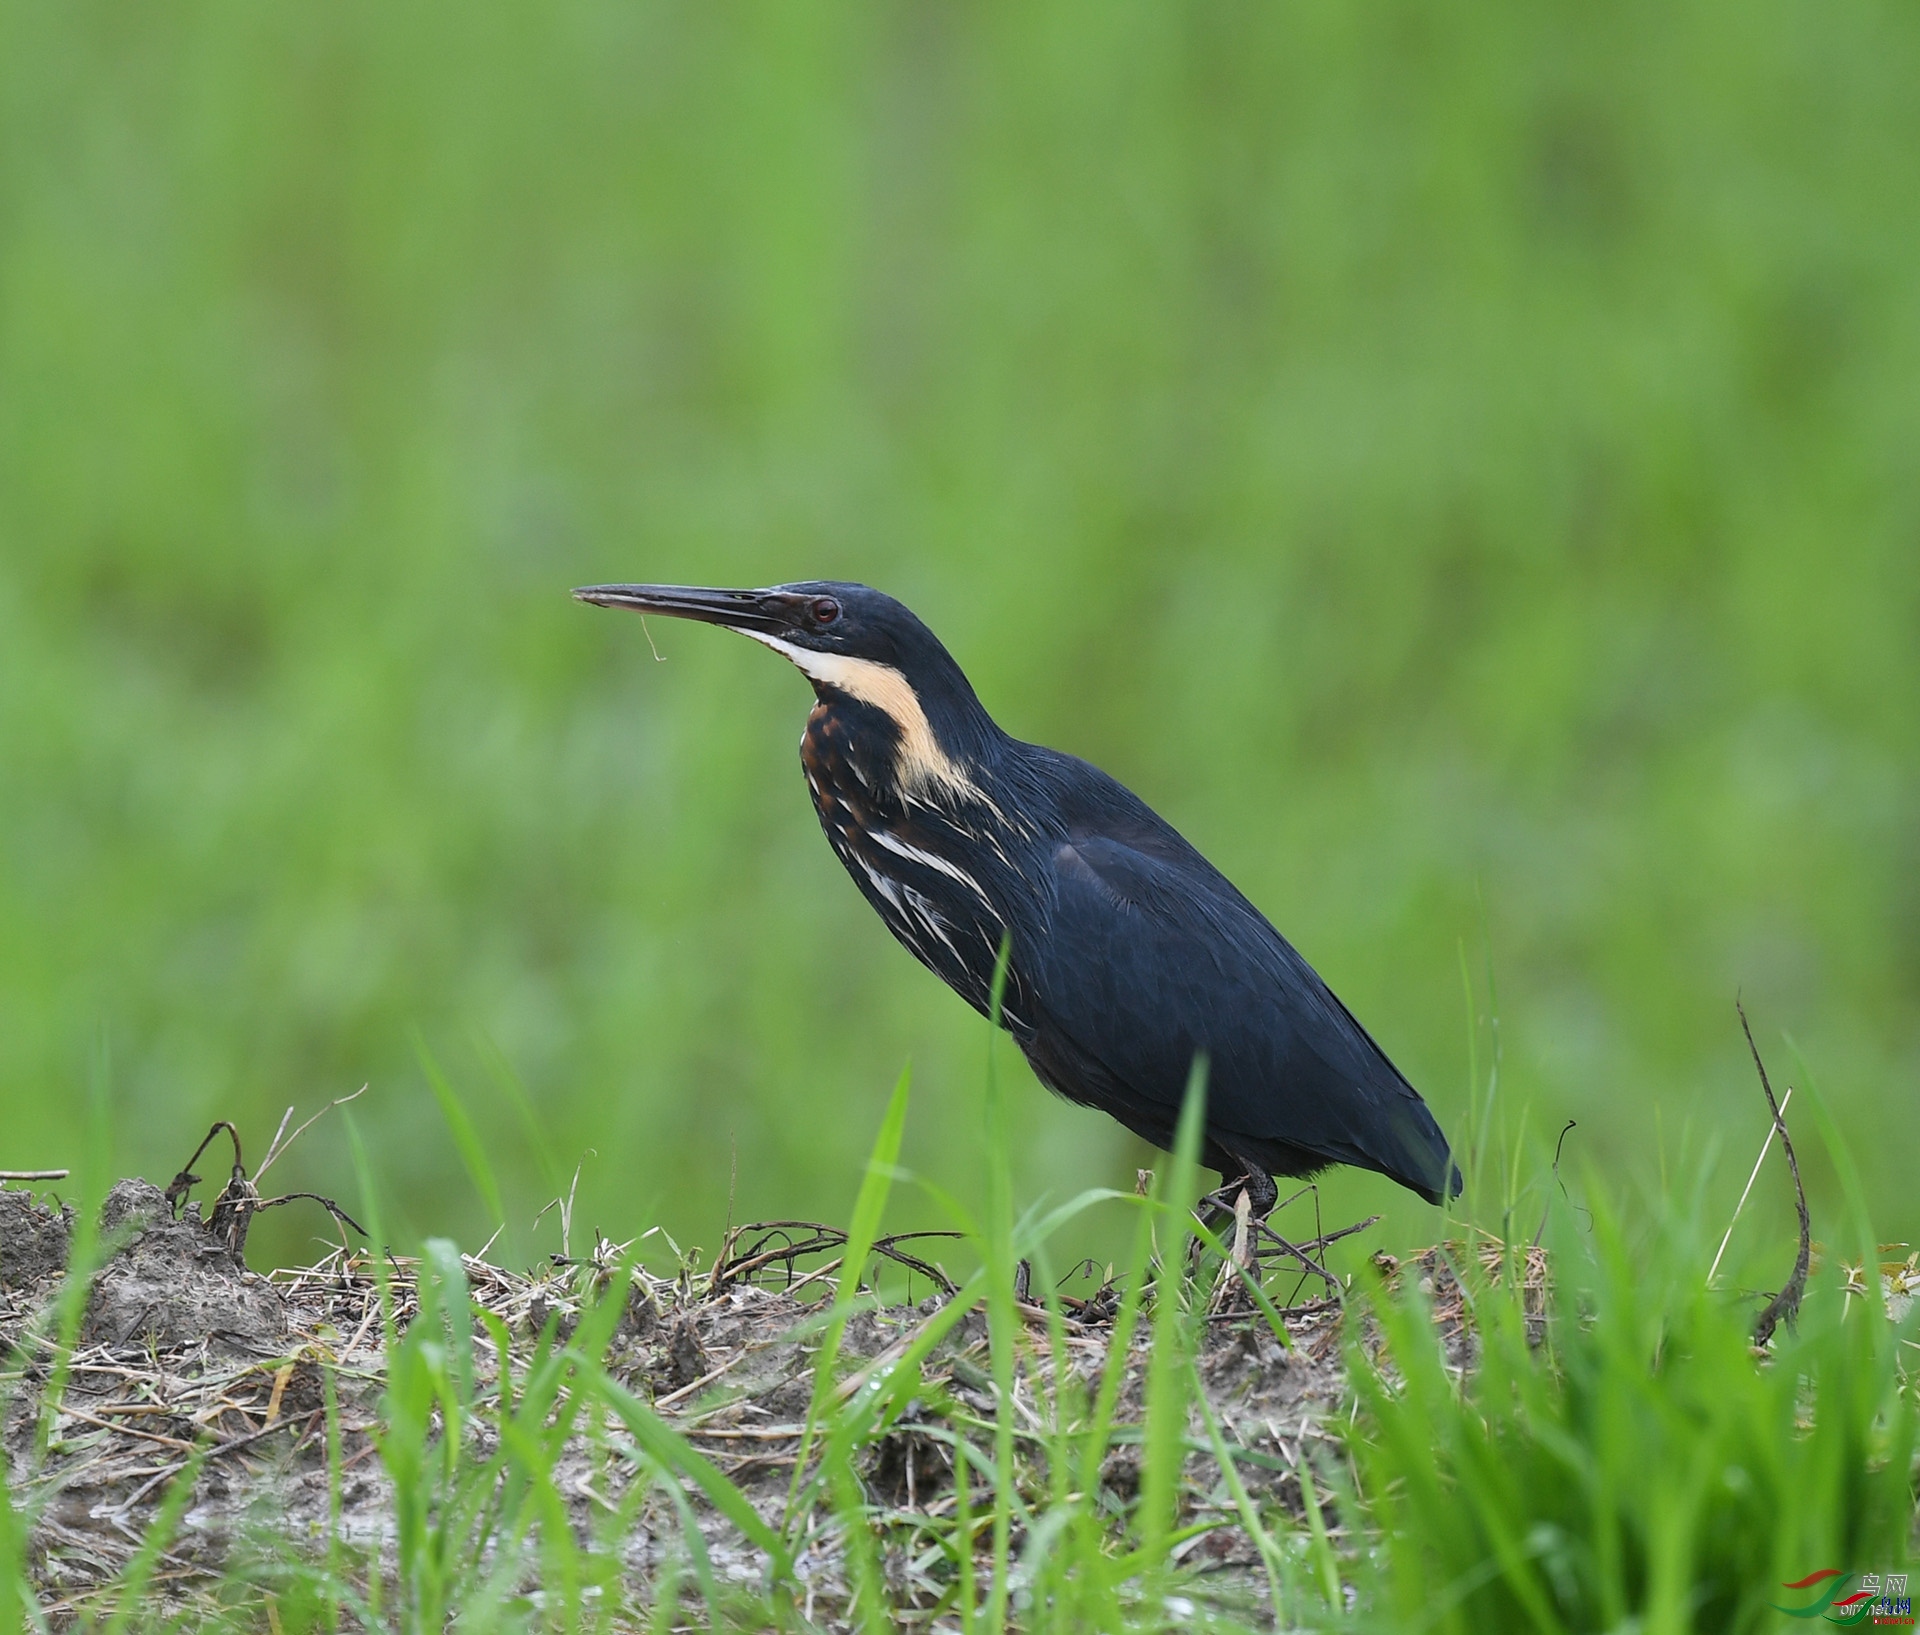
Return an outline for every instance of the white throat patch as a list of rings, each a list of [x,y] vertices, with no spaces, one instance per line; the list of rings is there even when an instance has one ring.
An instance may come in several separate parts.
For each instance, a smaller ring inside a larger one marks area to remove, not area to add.
[[[814,651],[759,632],[741,629],[739,633],[783,655],[811,679],[883,712],[892,720],[899,734],[896,773],[905,789],[927,792],[940,786],[971,799],[983,799],[981,791],[940,746],[916,693],[899,670],[876,661]]]

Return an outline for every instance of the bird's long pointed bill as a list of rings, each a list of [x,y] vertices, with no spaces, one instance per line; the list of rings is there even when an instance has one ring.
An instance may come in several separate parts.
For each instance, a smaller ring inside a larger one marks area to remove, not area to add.
[[[638,612],[689,619],[743,630],[775,631],[785,623],[779,612],[768,604],[774,600],[774,592],[661,585],[613,585],[581,587],[571,592],[576,599],[599,606],[630,609]]]

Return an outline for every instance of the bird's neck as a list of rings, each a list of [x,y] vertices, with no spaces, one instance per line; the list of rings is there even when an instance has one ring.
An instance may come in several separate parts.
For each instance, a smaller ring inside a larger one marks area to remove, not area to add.
[[[956,743],[952,726],[936,727],[916,692],[898,671],[878,665],[854,679],[859,689],[815,680],[817,702],[809,717],[802,753],[810,778],[851,779],[872,797],[904,804],[947,806],[990,802],[979,780],[979,746]],[[980,711],[987,734],[998,732]]]

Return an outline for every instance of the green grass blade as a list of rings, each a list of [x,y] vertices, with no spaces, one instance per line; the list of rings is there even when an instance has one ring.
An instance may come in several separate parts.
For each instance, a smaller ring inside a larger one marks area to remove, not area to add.
[[[1196,1218],[1192,1222],[1190,1229],[1194,1236],[1216,1253],[1222,1262],[1235,1274],[1269,1325],[1274,1337],[1283,1349],[1292,1350],[1292,1338],[1277,1308],[1250,1270],[1233,1260],[1229,1245]]]
[[[1311,1559],[1320,1581],[1321,1592],[1330,1611],[1343,1610],[1344,1602],[1338,1564],[1323,1514],[1305,1443],[1303,1438],[1296,1470],[1311,1535]]]
[[[342,1536],[344,1492],[343,1446],[337,1374],[333,1359],[322,1366],[322,1376],[327,1482],[327,1535],[322,1595],[327,1629],[330,1635],[339,1630],[341,1615],[341,1585],[344,1575],[344,1542]]]
[[[29,1616],[29,1607],[34,1601],[26,1576],[23,1539],[11,1498],[13,1487],[10,1465],[4,1444],[0,1442],[0,1629],[25,1629]]]
[[[620,1322],[632,1282],[632,1260],[624,1257],[617,1261],[602,1285],[586,1289],[579,1318],[568,1347],[572,1363],[578,1369],[600,1368]]]
[[[954,1450],[955,1507],[956,1525],[953,1536],[956,1579],[956,1596],[962,1635],[973,1635],[977,1629],[979,1616],[974,1543],[976,1528],[972,1498],[972,1469],[962,1452],[963,1435],[957,1432]]]
[[[31,1512],[18,1513],[11,1501],[13,1478],[4,1441],[0,1441],[0,1630],[41,1631],[46,1628],[44,1614],[29,1578],[26,1551]],[[5,1409],[4,1397],[0,1397],[0,1413]]]
[[[396,1354],[396,1332],[383,1215],[368,1150],[351,1107],[341,1111],[361,1197],[361,1207],[372,1247],[368,1258],[378,1294],[384,1353],[390,1359],[388,1389],[392,1388],[391,1360]],[[381,1628],[386,1579],[383,1567],[384,1544],[376,1542],[371,1550],[366,1590],[368,1624]],[[425,1505],[424,1496],[394,1480],[396,1522],[414,1506]],[[392,1480],[389,1445],[394,1443],[395,1421],[389,1416],[384,1435],[379,1438],[381,1458]],[[405,1438],[423,1436],[423,1427],[402,1421],[396,1426]]]
[[[506,1215],[499,1187],[478,1135],[463,1104],[438,1064],[421,1033],[415,1029],[413,1036],[416,1057],[439,1105],[465,1169],[486,1206],[493,1224],[505,1225]]]
[[[383,1332],[390,1345],[392,1338],[392,1328],[387,1239],[379,1196],[369,1154],[352,1109],[342,1109],[342,1116],[360,1194],[362,1215],[368,1226],[369,1251],[367,1257],[381,1295]]]
[[[910,1086],[910,1070],[903,1069],[891,1096],[865,1170],[848,1230],[836,1296],[816,1358],[810,1405],[789,1490],[788,1515],[793,1518],[819,1425],[834,1394],[836,1368],[847,1319],[857,1296],[860,1278],[883,1216],[903,1136]]]
[[[446,1351],[457,1393],[457,1407],[463,1412],[471,1405],[474,1389],[474,1368],[472,1350],[473,1307],[464,1263],[456,1244],[445,1238],[429,1238],[422,1248],[418,1279],[422,1318],[434,1317],[443,1321]]]
[[[206,1457],[204,1450],[196,1450],[169,1484],[160,1507],[145,1532],[141,1544],[122,1575],[116,1593],[114,1611],[105,1626],[103,1635],[119,1635],[137,1613],[145,1610],[142,1605],[146,1587],[157,1562],[169,1546],[193,1496]],[[0,1504],[5,1502],[5,1495],[0,1493]]]
[[[669,1561],[663,1568],[654,1589],[654,1602],[649,1625],[649,1635],[673,1635],[680,1621],[678,1616],[682,1573],[677,1563]]]
[[[1185,1393],[1192,1347],[1191,1326],[1182,1298],[1186,1277],[1186,1254],[1193,1210],[1199,1195],[1199,1156],[1205,1119],[1206,1061],[1198,1056],[1191,1070],[1171,1160],[1155,1188],[1161,1232],[1146,1399],[1139,1534],[1150,1585],[1161,1577],[1177,1512],[1189,1407]]]
[[[1075,1519],[1072,1485],[1076,1448],[1070,1425],[1084,1405],[1085,1394],[1070,1361],[1065,1318],[1053,1261],[1044,1239],[1034,1244],[1033,1259],[1047,1321],[1047,1345],[1051,1371],[1051,1400],[1047,1402],[1041,1438],[1048,1481],[1045,1509],[1027,1530],[1020,1571],[1038,1605],[1062,1607],[1071,1599],[1068,1569],[1070,1552],[1058,1546]]]
[[[669,1472],[661,1477],[675,1507],[681,1526],[681,1537],[686,1545],[693,1576],[708,1606],[710,1627],[724,1629],[724,1599],[698,1519],[685,1493]]]
[[[104,1042],[97,1049],[89,1086],[85,1168],[82,1173],[66,1272],[55,1303],[54,1320],[55,1349],[53,1367],[43,1390],[33,1444],[34,1462],[44,1459],[70,1376],[73,1354],[95,1274],[116,1246],[100,1239],[98,1218],[107,1193],[112,1166],[108,1093],[110,1062]]]
[[[837,1365],[847,1319],[859,1297],[859,1285],[885,1210],[903,1136],[910,1085],[910,1071],[902,1069],[868,1161],[849,1226],[834,1306],[816,1357],[812,1399],[789,1497],[789,1514],[805,1470],[809,1447],[835,1396]],[[861,1417],[848,1409],[831,1418],[823,1459],[828,1493],[842,1531],[860,1624],[875,1631],[889,1626],[883,1605],[885,1584],[873,1545],[864,1494],[853,1467]]]
[[[1862,1261],[1871,1269],[1877,1259],[1878,1243],[1865,1188],[1849,1147],[1816,1078],[1791,1035],[1785,1040],[1799,1067],[1799,1086],[1813,1109],[1816,1123],[1846,1199],[1848,1217]]]
[[[1288,1627],[1283,1590],[1286,1575],[1284,1561],[1240,1475],[1232,1452],[1228,1447],[1195,1362],[1189,1362],[1192,1373],[1190,1387],[1201,1414],[1215,1460],[1246,1533],[1260,1555],[1267,1577],[1276,1630]]]
[[[594,1389],[650,1458],[665,1470],[693,1482],[748,1540],[771,1557],[777,1578],[791,1575],[791,1554],[779,1535],[765,1524],[739,1489],[714,1465],[662,1421],[651,1408],[603,1372],[595,1381]]]
[[[984,1240],[990,1363],[995,1395],[995,1480],[991,1546],[992,1576],[985,1605],[987,1630],[996,1635],[1006,1626],[1013,1493],[1014,1445],[1013,1405],[1014,1349],[1020,1326],[1015,1307],[1015,1266],[1011,1152],[1012,1138],[1004,1088],[997,1066],[997,1047],[1012,950],[1011,932],[1002,937],[991,986],[984,1117],[987,1160],[987,1197]]]
[[[1126,1194],[1123,1199],[1136,1209],[1135,1235],[1124,1275],[1120,1301],[1108,1341],[1108,1357],[1122,1359],[1123,1366],[1104,1368],[1085,1442],[1078,1484],[1080,1491],[1088,1495],[1097,1494],[1125,1371],[1124,1360],[1130,1356],[1134,1333],[1145,1302],[1146,1277],[1151,1258],[1154,1210],[1148,1201]]]
[[[903,1137],[911,1082],[910,1069],[903,1070],[896,1083],[863,1176],[848,1231],[838,1283],[834,1314],[829,1322],[818,1360],[824,1367],[816,1372],[816,1400],[831,1390],[833,1366],[837,1360],[848,1314],[858,1297],[859,1285],[886,1207]]]
[[[529,1147],[535,1156],[550,1194],[557,1195],[565,1192],[568,1178],[553,1151],[526,1087],[503,1050],[485,1033],[475,1033],[474,1044],[481,1061],[516,1114]]]

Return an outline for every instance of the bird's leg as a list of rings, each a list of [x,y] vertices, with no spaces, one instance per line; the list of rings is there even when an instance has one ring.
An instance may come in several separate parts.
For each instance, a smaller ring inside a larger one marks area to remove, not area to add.
[[[1197,1226],[1206,1232],[1217,1235],[1225,1219],[1230,1221],[1235,1185],[1227,1185],[1203,1195],[1196,1200],[1193,1213]],[[1206,1249],[1206,1240],[1196,1231],[1190,1235],[1186,1250],[1186,1274],[1189,1279],[1197,1277]]]
[[[1249,1201],[1252,1221],[1248,1236],[1248,1258],[1244,1262],[1257,1276],[1259,1267],[1257,1245],[1263,1238],[1300,1264],[1306,1271],[1323,1279],[1333,1294],[1339,1294],[1340,1286],[1337,1279],[1303,1250],[1282,1237],[1271,1225],[1269,1218],[1278,1200],[1278,1189],[1271,1176],[1257,1165],[1241,1159],[1246,1172],[1235,1184],[1242,1197]],[[1236,1231],[1236,1259],[1240,1248],[1239,1235]]]
[[[1243,1160],[1246,1172],[1239,1183],[1249,1201],[1254,1218],[1263,1222],[1272,1211],[1277,1200],[1277,1187],[1271,1176],[1258,1166]]]
[[[1233,1154],[1243,1173],[1202,1199],[1204,1224],[1211,1228],[1232,1221],[1233,1229],[1228,1259],[1230,1266],[1241,1268],[1258,1280],[1261,1272],[1258,1254],[1258,1236],[1277,1199],[1277,1188],[1263,1169],[1250,1161]],[[1220,1288],[1216,1292],[1216,1301],[1230,1296],[1230,1291],[1239,1289],[1239,1281],[1223,1266]]]
[[[1245,1184],[1243,1179],[1237,1178],[1198,1198],[1194,1213],[1199,1225],[1216,1236],[1236,1219],[1238,1201],[1244,1194]],[[1196,1233],[1188,1246],[1188,1276],[1196,1274],[1205,1247],[1204,1241]]]
[[[1221,1217],[1231,1218],[1238,1213],[1238,1200],[1244,1196],[1248,1199],[1253,1219],[1263,1222],[1277,1201],[1277,1188],[1271,1178],[1258,1165],[1232,1154],[1230,1161],[1240,1166],[1240,1173],[1200,1199],[1198,1204],[1202,1210],[1217,1211]]]
[[[1249,1275],[1257,1285],[1261,1270],[1255,1252],[1255,1227],[1251,1191],[1246,1185],[1233,1187],[1234,1201],[1230,1216],[1233,1226],[1227,1255],[1220,1266],[1208,1304],[1209,1313],[1225,1316],[1251,1312],[1253,1304],[1245,1284]]]
[[[1235,1206],[1234,1262],[1249,1271],[1257,1280],[1261,1274],[1257,1251],[1257,1235],[1252,1228],[1254,1222],[1265,1223],[1277,1200],[1277,1187],[1265,1169],[1244,1159],[1245,1173],[1240,1180]]]

